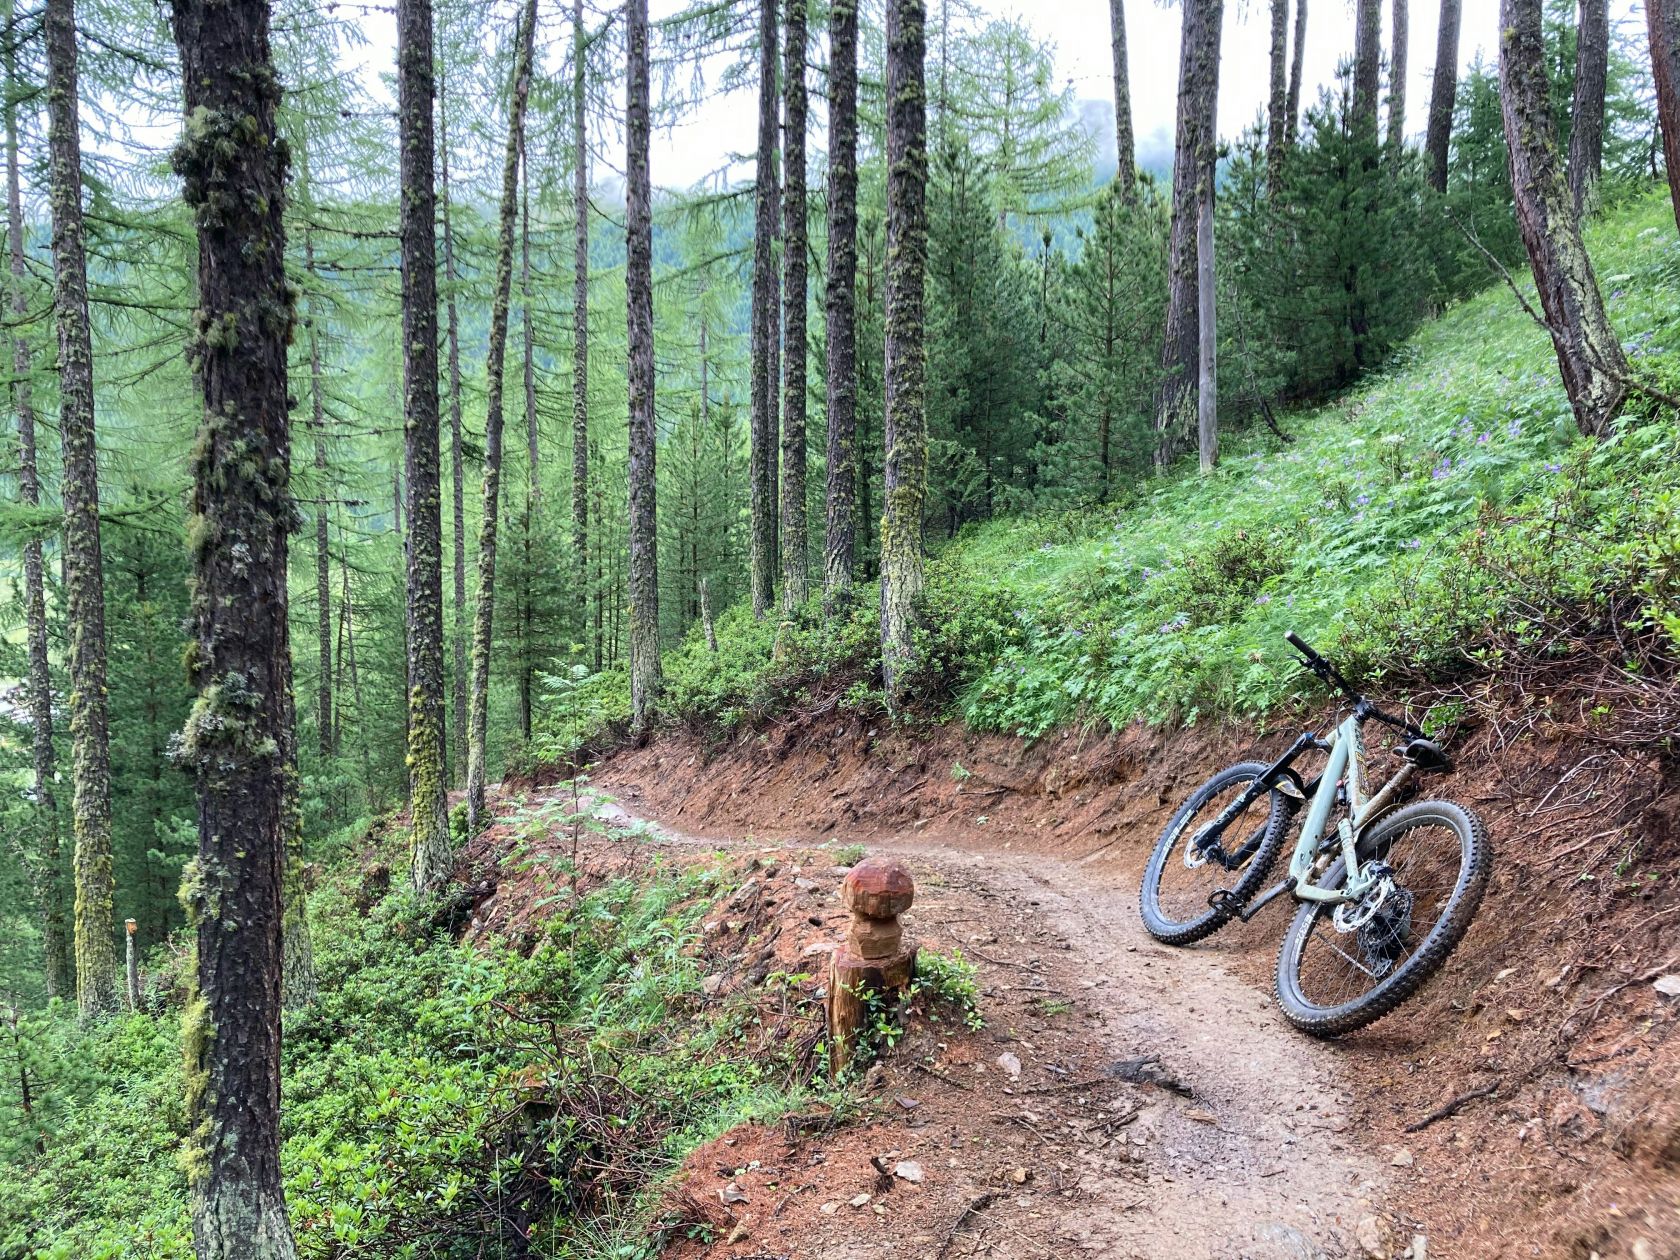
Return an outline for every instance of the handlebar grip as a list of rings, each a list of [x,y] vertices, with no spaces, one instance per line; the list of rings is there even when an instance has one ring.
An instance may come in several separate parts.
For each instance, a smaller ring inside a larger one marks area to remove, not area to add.
[[[1310,660],[1318,660],[1318,654],[1295,631],[1291,630],[1285,634],[1286,641]]]

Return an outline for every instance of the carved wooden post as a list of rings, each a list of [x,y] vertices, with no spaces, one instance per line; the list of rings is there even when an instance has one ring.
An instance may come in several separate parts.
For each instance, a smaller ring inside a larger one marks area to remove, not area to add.
[[[853,867],[842,883],[842,900],[853,915],[846,939],[832,957],[827,1002],[831,1073],[839,1075],[856,1051],[865,1031],[869,996],[904,992],[913,977],[917,953],[915,943],[905,941],[899,916],[913,904],[914,886],[907,866],[896,858],[870,857]]]
[[[138,1009],[140,991],[136,936],[137,924],[135,919],[129,918],[125,920],[126,934],[126,967],[128,1003],[131,1011]]]

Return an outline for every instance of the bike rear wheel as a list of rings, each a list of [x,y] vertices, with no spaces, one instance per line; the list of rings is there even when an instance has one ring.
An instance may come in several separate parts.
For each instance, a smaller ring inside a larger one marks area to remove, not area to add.
[[[1293,1025],[1315,1036],[1336,1037],[1376,1021],[1406,1001],[1438,970],[1466,933],[1484,895],[1493,859],[1484,824],[1472,811],[1447,800],[1408,804],[1383,820],[1358,844],[1361,861],[1386,863],[1392,883],[1386,892],[1373,892],[1357,905],[1338,906],[1303,901],[1281,945],[1277,964],[1276,993],[1280,1009]],[[1346,879],[1345,863],[1338,858],[1318,884],[1338,889]]]
[[[1229,867],[1211,857],[1201,858],[1192,846],[1199,833],[1269,769],[1264,763],[1242,762],[1225,769],[1195,790],[1171,819],[1156,844],[1145,871],[1140,892],[1140,914],[1147,932],[1165,944],[1187,944],[1208,936],[1230,920],[1238,907],[1258,892],[1281,847],[1292,810],[1287,798],[1275,788],[1259,795],[1227,827],[1218,842],[1232,860]],[[1218,904],[1209,905],[1210,895],[1228,893]]]

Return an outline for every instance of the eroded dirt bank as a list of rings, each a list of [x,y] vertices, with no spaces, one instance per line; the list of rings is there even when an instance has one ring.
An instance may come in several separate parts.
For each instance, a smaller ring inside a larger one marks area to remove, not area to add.
[[[1022,741],[939,728],[914,734],[834,719],[775,727],[718,745],[676,735],[606,760],[595,780],[632,810],[683,831],[733,843],[857,841],[904,850],[939,882],[990,890],[974,931],[946,935],[992,954],[1012,930],[1054,968],[1101,1063],[1159,1051],[1195,1081],[1209,1119],[1162,1111],[1158,1176],[1137,1193],[1080,1210],[1084,1235],[1046,1235],[1100,1256],[1405,1255],[1418,1231],[1434,1256],[1680,1257],[1680,1054],[1676,1002],[1652,983],[1680,968],[1680,799],[1670,762],[1620,744],[1613,728],[1584,732],[1541,711],[1488,705],[1484,722],[1459,742],[1460,769],[1436,789],[1478,809],[1491,825],[1497,856],[1494,883],[1473,931],[1440,978],[1395,1017],[1328,1048],[1295,1035],[1269,1007],[1269,977],[1283,913],[1274,911],[1186,952],[1159,949],[1142,934],[1132,907],[1140,864],[1172,805],[1195,784],[1231,760],[1273,751],[1290,737],[1231,726]],[[935,1255],[903,1240],[874,1254]],[[1375,1208],[1384,1227],[1377,1237],[1356,1227]],[[1431,1122],[1431,1114],[1463,1098],[1455,1113]]]

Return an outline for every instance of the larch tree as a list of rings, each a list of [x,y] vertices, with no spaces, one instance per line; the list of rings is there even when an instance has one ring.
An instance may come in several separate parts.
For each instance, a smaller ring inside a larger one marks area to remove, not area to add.
[[[86,256],[83,222],[74,0],[47,0],[43,10],[47,59],[54,314],[57,327],[64,522],[63,554],[69,641],[75,904],[73,936],[78,1006],[85,1015],[114,1012],[118,1002],[114,932],[109,731],[103,567]]]
[[[826,290],[826,404],[827,446],[825,534],[825,607],[831,612],[848,597],[853,582],[856,542],[855,500],[858,378],[856,352],[857,197],[857,83],[858,0],[833,0],[830,10],[829,129],[829,165],[827,199],[828,255]]]
[[[803,606],[808,594],[807,481],[806,463],[807,315],[806,129],[807,125],[807,92],[804,74],[807,42],[807,0],[786,0],[785,58],[783,67],[785,176],[783,183],[783,333],[785,340],[783,360],[781,548],[784,610],[790,612]]]
[[[1451,136],[1456,100],[1459,38],[1461,19],[1461,0],[1441,0],[1436,53],[1425,143],[1427,178],[1432,188],[1441,193],[1446,192]]]
[[[589,567],[589,413],[588,390],[589,332],[589,198],[587,126],[587,38],[584,25],[582,0],[574,0],[572,12],[573,29],[572,106],[574,156],[573,177],[574,253],[573,286],[572,467],[571,503],[574,586],[580,617],[586,617]]]
[[[1680,0],[1645,0],[1647,27],[1667,179],[1677,223],[1680,227]]]
[[[1269,64],[1270,73],[1267,118],[1266,158],[1268,190],[1275,197],[1281,187],[1283,160],[1294,126],[1288,101],[1287,73],[1289,0],[1271,0]]]
[[[1501,0],[1500,95],[1518,221],[1566,390],[1580,431],[1590,437],[1606,435],[1626,396],[1627,363],[1605,309],[1564,172],[1550,106],[1542,0]]]
[[[647,734],[661,679],[659,628],[658,549],[652,259],[652,221],[649,161],[650,101],[647,0],[626,0],[625,13],[628,63],[626,81],[626,226],[627,362],[630,547],[630,622],[631,728],[638,736]]]
[[[1375,146],[1378,135],[1379,101],[1381,58],[1381,0],[1355,0],[1355,41],[1350,122],[1356,140]]]
[[[1130,92],[1126,26],[1123,0],[1109,0],[1114,89],[1116,152],[1116,177],[1120,184],[1124,200],[1129,204],[1136,198],[1136,168],[1134,130]],[[1287,5],[1287,0],[1274,0],[1274,4]]]
[[[751,367],[750,468],[750,567],[752,608],[755,617],[763,617],[772,604],[777,528],[776,480],[777,386],[775,346],[778,336],[777,304],[778,294],[775,266],[778,95],[776,90],[778,37],[777,0],[760,0],[758,118],[754,205],[754,234],[750,312]]]
[[[926,50],[926,10],[922,0],[889,0],[887,15],[887,258],[885,312],[884,502],[881,529],[881,626],[883,683],[890,708],[902,705],[913,652],[913,632],[924,582],[923,515],[927,492],[928,444],[925,389],[926,371],[925,279],[928,253],[925,54]]]
[[[463,768],[467,743],[467,693],[466,630],[468,615],[466,584],[465,474],[462,438],[462,388],[457,290],[458,280],[450,192],[448,153],[448,118],[446,81],[438,80],[438,109],[440,172],[439,192],[445,274],[445,301],[450,434],[453,551],[452,596],[453,622],[452,645],[453,671],[451,743]]]
[[[289,483],[287,349],[294,322],[294,294],[286,278],[283,213],[288,156],[274,126],[281,90],[271,62],[267,0],[173,0],[171,21],[181,58],[186,126],[173,157],[198,236],[198,306],[189,354],[204,401],[194,452],[190,537],[193,635],[188,674],[198,696],[181,737],[182,757],[195,773],[199,803],[198,852],[182,887],[196,927],[196,986],[182,1019],[190,1129],[187,1152],[195,1249],[199,1260],[289,1260],[295,1253],[284,1200],[279,1155],[283,869],[286,861],[290,679],[286,582],[288,537],[293,515]]]
[[[1293,49],[1288,94],[1287,114],[1288,118],[1288,143],[1294,144],[1299,120],[1301,94],[1304,71],[1304,55],[1308,10],[1308,0],[1296,0],[1296,13],[1293,36]]]
[[[61,832],[55,785],[57,774],[42,540],[32,532],[22,544],[27,656],[27,706],[31,731],[31,791],[41,834],[33,862],[32,882],[41,920],[45,991],[48,998],[74,994],[74,962],[65,916],[61,874]],[[41,507],[35,412],[31,390],[32,351],[24,329],[28,321],[27,281],[21,203],[17,109],[23,90],[18,78],[13,6],[9,0],[2,9],[7,39],[4,56],[8,255],[9,267],[8,306],[12,322],[12,401],[17,421],[19,498],[25,508]]]
[[[471,682],[469,695],[467,799],[469,832],[476,833],[484,821],[490,658],[493,646],[494,591],[503,446],[505,365],[518,203],[518,180],[535,36],[536,0],[526,0],[518,31],[508,132],[503,164],[495,276],[486,370],[487,398],[481,517],[478,554],[478,586],[471,651]]]
[[[1408,70],[1409,30],[1408,0],[1392,0],[1391,13],[1391,42],[1386,147],[1391,155],[1398,156],[1403,148],[1406,105],[1406,78]]]
[[[1197,184],[1197,298],[1198,366],[1197,401],[1199,469],[1204,474],[1212,471],[1218,460],[1217,415],[1217,347],[1216,278],[1214,252],[1214,229],[1216,156],[1210,147],[1202,156]]]
[[[1176,456],[1190,417],[1190,397],[1199,362],[1199,288],[1197,255],[1198,191],[1201,168],[1217,146],[1216,120],[1223,0],[1183,0],[1181,45],[1169,249],[1169,296],[1161,362],[1162,374],[1156,397],[1156,425],[1158,441],[1154,462],[1157,469],[1164,468]]]
[[[1608,0],[1579,0],[1579,18],[1576,43],[1576,60],[1571,112],[1570,137],[1567,172],[1575,214],[1579,217],[1593,204],[1602,169],[1609,48]]]
[[[333,613],[331,595],[329,521],[329,474],[319,319],[314,293],[318,282],[312,231],[306,226],[304,233],[305,276],[309,294],[305,314],[310,390],[310,424],[317,489],[314,518],[314,553],[317,609],[317,641],[320,664],[316,695],[318,750],[324,762],[334,751],[332,656]],[[299,179],[299,191],[306,193],[307,181]]]
[[[408,764],[412,815],[411,880],[416,890],[435,890],[447,879],[453,864],[446,808],[447,770],[445,739],[440,426],[439,422],[434,123],[434,44],[431,0],[398,0],[398,101],[400,205],[399,220],[403,340],[404,460],[407,510],[406,563],[408,710]]]

